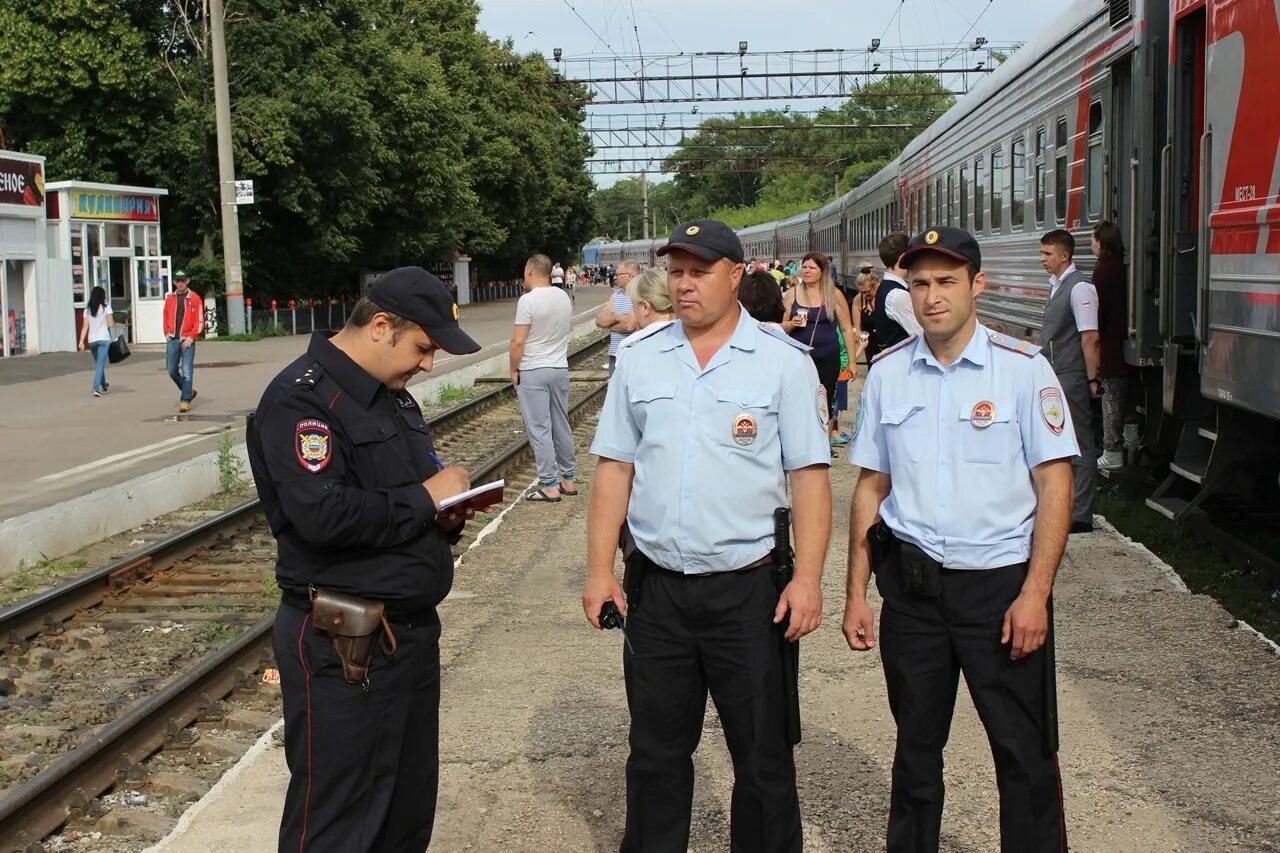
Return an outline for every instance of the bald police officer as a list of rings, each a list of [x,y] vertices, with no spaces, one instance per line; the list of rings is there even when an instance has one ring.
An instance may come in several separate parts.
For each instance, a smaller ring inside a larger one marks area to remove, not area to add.
[[[592,450],[599,458],[591,495],[584,611],[597,628],[602,605],[610,601],[627,615],[631,651],[624,650],[624,672],[631,720],[626,825],[621,851],[684,853],[688,848],[693,787],[692,756],[699,741],[708,691],[717,706],[735,769],[730,846],[735,851],[800,851],[802,839],[793,757],[788,735],[784,655],[792,642],[819,626],[821,615],[820,578],[831,527],[825,397],[810,358],[781,331],[753,320],[736,300],[743,271],[743,249],[735,233],[721,222],[701,220],[680,225],[660,252],[668,256],[668,279],[679,320],[634,343],[612,378]],[[794,498],[795,576],[779,595],[772,578],[773,510],[785,506],[788,473]],[[614,554],[624,518],[639,549],[629,558],[627,599],[614,574]]]
[[[979,246],[967,231],[939,226],[912,238],[901,261],[923,337],[909,339],[882,353],[868,376],[850,460],[861,468],[851,511],[848,592],[843,629],[851,649],[866,650],[876,646],[874,619],[865,596],[872,570],[884,602],[879,633],[889,701],[897,726],[887,844],[888,851],[937,852],[943,807],[943,749],[948,737],[959,676],[962,672],[992,745],[1000,798],[1002,851],[1064,851],[1066,842],[1058,767],[1051,605],[1052,583],[1067,540],[1072,500],[1071,458],[1078,451],[1061,388],[1049,362],[1028,343],[991,332],[977,322],[975,299],[984,287]]]
[[[442,465],[434,453],[431,432],[406,384],[419,371],[430,371],[435,352],[474,353],[480,346],[458,327],[457,308],[444,284],[421,267],[395,269],[379,278],[339,333],[315,332],[306,353],[271,381],[248,427],[250,462],[265,513],[278,543],[277,577],[282,599],[274,625],[274,648],[283,694],[286,757],[291,774],[279,835],[280,851],[352,853],[379,851],[422,853],[432,834],[438,777],[439,647],[440,624],[435,607],[450,590],[453,573],[451,549],[469,515],[438,515],[438,503],[469,488],[466,471]],[[366,673],[352,676],[328,635],[317,631],[324,619],[322,605],[334,593],[384,605],[387,624],[372,639]]]

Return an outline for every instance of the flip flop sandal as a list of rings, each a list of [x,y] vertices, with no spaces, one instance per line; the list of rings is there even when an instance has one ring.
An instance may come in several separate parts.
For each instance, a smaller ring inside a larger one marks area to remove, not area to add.
[[[559,502],[563,499],[559,496],[553,497],[548,495],[544,489],[538,489],[537,491],[527,496],[526,500],[533,502]]]
[[[580,491],[576,489],[571,491],[564,489],[562,486],[560,490],[562,496],[578,496],[580,493]]]

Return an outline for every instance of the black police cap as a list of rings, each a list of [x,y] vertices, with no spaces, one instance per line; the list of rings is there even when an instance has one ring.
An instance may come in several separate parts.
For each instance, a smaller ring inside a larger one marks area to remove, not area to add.
[[[420,325],[437,345],[451,354],[465,354],[480,351],[480,345],[460,329],[458,322],[459,312],[452,296],[441,280],[421,267],[411,266],[394,269],[377,278],[367,297],[379,307]]]
[[[972,263],[981,269],[981,251],[976,239],[967,230],[946,226],[936,226],[913,236],[898,263],[904,269],[909,268],[914,259],[927,252],[933,252],[947,256],[963,263]]]
[[[662,256],[676,249],[687,251],[705,260],[712,261],[727,258],[736,263],[742,262],[744,258],[743,247],[736,233],[724,223],[716,220],[695,220],[677,226],[666,244],[657,250],[657,255]]]

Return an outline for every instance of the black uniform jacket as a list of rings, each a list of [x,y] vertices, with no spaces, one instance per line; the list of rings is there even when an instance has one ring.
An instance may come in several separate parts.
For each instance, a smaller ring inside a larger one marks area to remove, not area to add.
[[[307,586],[312,584],[386,603],[388,615],[411,618],[430,611],[449,591],[454,571],[449,543],[458,537],[435,526],[436,507],[422,482],[439,470],[432,460],[433,446],[430,430],[416,402],[407,391],[392,392],[332,344],[327,333],[314,333],[306,354],[284,369],[268,386],[249,425],[247,443],[251,467],[266,516],[278,543],[277,577],[285,602],[308,610]]]

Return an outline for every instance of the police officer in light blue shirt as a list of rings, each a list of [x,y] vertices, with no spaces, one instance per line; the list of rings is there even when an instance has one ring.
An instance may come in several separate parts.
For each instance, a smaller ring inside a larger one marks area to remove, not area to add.
[[[692,756],[700,737],[708,691],[716,703],[735,767],[730,843],[734,851],[799,852],[802,842],[793,757],[788,737],[784,658],[793,642],[817,627],[821,617],[821,572],[830,533],[829,453],[826,400],[810,357],[778,328],[757,323],[736,301],[744,264],[742,247],[735,233],[721,222],[701,220],[680,225],[660,252],[669,256],[668,279],[678,320],[633,344],[612,378],[592,450],[599,458],[592,489],[588,530],[588,575],[583,595],[585,615],[598,628],[601,606],[610,601],[626,614],[630,649],[623,652],[631,724],[627,782],[627,820],[621,851],[684,853],[688,846],[693,786]],[[794,505],[795,577],[779,594],[772,577],[773,511],[786,505],[789,475]],[[625,597],[614,573],[614,555],[624,519],[634,539]]]
[[[959,676],[962,672],[991,742],[1000,792],[1002,851],[1066,851],[1066,838],[1058,770],[1051,599],[1053,580],[1067,540],[1072,501],[1072,458],[1078,451],[1062,389],[1048,361],[1026,342],[991,332],[976,321],[976,298],[985,284],[978,243],[963,229],[937,227],[913,237],[900,261],[923,333],[881,353],[867,376],[850,461],[862,467],[851,511],[848,595],[843,630],[851,648],[865,651],[877,645],[874,619],[865,594],[873,570],[883,602],[879,638],[889,700],[897,727],[887,848],[892,853],[937,852],[943,807],[942,755],[951,723]]]

